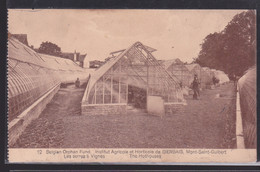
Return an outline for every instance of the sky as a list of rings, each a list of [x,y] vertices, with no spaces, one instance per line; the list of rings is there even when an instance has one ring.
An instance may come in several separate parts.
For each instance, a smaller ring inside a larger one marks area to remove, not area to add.
[[[74,52],[75,50],[83,54],[87,53],[88,60],[103,60],[108,57],[110,52],[128,48],[134,43],[138,41],[158,50],[152,54],[158,59],[165,59],[163,60],[178,58],[184,62],[191,62],[195,56],[196,58],[200,50],[200,45],[208,34],[221,31],[236,14],[240,13],[245,10],[107,10],[95,10],[49,9],[38,9],[34,10],[26,9],[10,9],[8,12],[8,31],[13,34],[27,34],[28,38],[28,44],[38,48],[42,42],[49,41],[58,45],[63,52]]]

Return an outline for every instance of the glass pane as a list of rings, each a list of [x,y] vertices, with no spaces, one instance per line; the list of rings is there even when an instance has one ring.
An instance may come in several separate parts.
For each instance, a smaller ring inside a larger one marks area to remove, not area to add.
[[[96,95],[96,104],[103,104],[103,95]]]
[[[89,98],[88,102],[89,104],[93,104],[94,102],[93,98],[94,100],[94,88],[92,88],[89,94]]]
[[[104,99],[105,103],[104,101],[105,104],[110,104],[111,102],[111,95],[105,95]]]
[[[112,103],[119,103],[118,97],[119,99],[118,94],[113,94],[112,97]]]

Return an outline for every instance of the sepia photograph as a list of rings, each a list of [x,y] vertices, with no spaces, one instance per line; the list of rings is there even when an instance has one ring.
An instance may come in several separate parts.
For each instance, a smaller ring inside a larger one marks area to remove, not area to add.
[[[236,159],[232,151],[252,152],[246,155],[245,161],[256,160],[257,133],[256,122],[256,10],[138,10],[124,9],[118,10],[96,9],[8,9],[8,139],[9,161],[17,161],[29,156],[30,151],[44,158],[40,161],[52,161],[47,158],[63,155],[55,161],[105,161],[107,157],[111,160],[112,156],[121,155],[111,161],[136,162],[140,161],[151,162],[155,161],[166,162],[189,162],[189,160],[178,160],[178,156],[204,156],[199,161],[206,161],[208,157],[213,156],[221,161],[227,161],[223,156]],[[166,154],[168,158],[161,158]]]

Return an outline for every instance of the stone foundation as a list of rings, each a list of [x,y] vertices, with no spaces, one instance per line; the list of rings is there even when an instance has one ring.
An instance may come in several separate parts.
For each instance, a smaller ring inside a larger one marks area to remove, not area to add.
[[[82,105],[81,108],[81,114],[84,115],[123,115],[127,114],[127,104],[92,104],[88,105]],[[185,102],[183,103],[165,103],[164,105],[164,109],[166,116],[167,114],[169,115],[184,111],[184,109],[186,104]]]
[[[92,104],[90,105],[82,105],[81,107],[82,115],[125,115],[127,112],[127,104]]]

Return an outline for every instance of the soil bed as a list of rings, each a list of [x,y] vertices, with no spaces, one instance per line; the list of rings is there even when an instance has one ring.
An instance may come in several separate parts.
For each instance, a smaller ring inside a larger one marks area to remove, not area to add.
[[[222,85],[213,90],[206,90],[201,92],[200,100],[193,100],[191,94],[187,98],[187,105],[182,110],[175,113],[167,114],[162,118],[156,116],[152,116],[137,110],[130,110],[127,115],[108,115],[84,116],[80,115],[80,102],[84,92],[83,88],[76,89],[73,85],[60,89],[53,99],[42,113],[39,118],[33,121],[26,129],[17,142],[13,147],[34,148],[235,148],[235,101],[234,86],[231,84]]]

